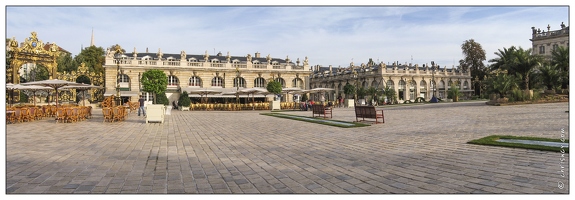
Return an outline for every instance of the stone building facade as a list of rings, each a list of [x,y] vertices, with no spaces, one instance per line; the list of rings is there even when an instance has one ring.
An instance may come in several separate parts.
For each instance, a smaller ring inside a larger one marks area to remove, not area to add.
[[[562,22],[560,26],[561,29],[550,31],[551,27],[549,24],[547,27],[547,32],[538,28],[531,27],[532,31],[532,38],[530,39],[532,42],[532,50],[534,55],[542,55],[549,59],[551,58],[551,52],[560,46],[565,47],[569,47],[569,26],[567,26]]]
[[[157,53],[143,53],[137,53],[135,48],[132,53],[125,53],[120,57],[115,57],[113,51],[107,50],[105,61],[105,96],[115,95],[118,82],[120,87],[120,94],[124,101],[137,101],[140,94],[144,95],[147,100],[151,101],[151,94],[144,93],[141,89],[140,77],[146,70],[159,69],[165,72],[168,77],[168,84],[166,94],[170,102],[178,100],[181,91],[190,91],[202,88],[207,88],[223,92],[235,91],[239,89],[259,87],[264,88],[271,79],[281,82],[284,87],[296,87],[304,89],[309,87],[307,81],[311,73],[307,58],[301,64],[298,58],[295,64],[287,55],[285,59],[273,58],[269,55],[263,58],[259,52],[254,55],[239,56],[223,55],[219,53],[215,55],[209,55],[207,51],[204,55],[197,54],[187,55],[183,50],[178,54],[163,54],[160,48]]]
[[[326,94],[326,100],[333,100],[341,96],[345,98],[343,91],[344,86],[348,83],[359,88],[368,88],[372,86],[381,92],[387,85],[394,89],[398,97],[400,103],[406,100],[414,101],[417,97],[423,97],[426,101],[431,99],[434,91],[436,96],[442,99],[447,97],[447,92],[451,85],[455,84],[465,96],[463,98],[469,97],[473,95],[472,84],[472,78],[469,72],[462,72],[452,68],[442,67],[432,62],[432,65],[424,64],[423,66],[408,64],[399,64],[395,62],[391,65],[387,65],[382,62],[378,65],[370,59],[369,63],[357,66],[352,63],[347,68],[339,68],[315,66],[312,67],[313,74],[310,77],[310,89],[323,87],[336,89]]]

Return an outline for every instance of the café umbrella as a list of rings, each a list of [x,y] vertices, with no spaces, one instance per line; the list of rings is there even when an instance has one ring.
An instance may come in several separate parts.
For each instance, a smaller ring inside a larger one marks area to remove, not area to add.
[[[17,90],[21,90],[28,91],[32,92],[33,96],[33,105],[36,106],[36,93],[40,91],[47,91],[52,90],[52,88],[43,86],[35,85],[26,86],[24,85],[15,85]]]
[[[72,85],[61,87],[61,89],[76,89],[78,91],[82,91],[82,100],[83,106],[85,106],[85,102],[84,99],[85,95],[85,91],[91,89],[95,88],[98,89],[102,89],[105,87],[92,85],[84,84],[80,84],[82,85]]]
[[[212,94],[220,94],[221,92],[222,91],[218,91],[210,89],[204,88],[199,88],[201,89],[191,90],[188,93],[189,97],[190,96],[193,94],[197,94],[200,95],[200,99],[202,102],[202,104],[204,99],[203,97],[205,94],[206,98],[206,103],[207,101],[207,95]]]
[[[248,97],[250,93],[252,96],[252,103],[255,101],[255,96],[253,95],[257,94],[267,93],[268,92],[267,89],[261,88],[247,88],[249,89],[244,89],[239,91],[240,93],[247,94],[248,94]],[[255,110],[255,105],[253,104],[253,110]]]
[[[50,80],[35,81],[33,82],[23,83],[20,85],[38,85],[42,86],[49,87],[55,90],[56,96],[56,105],[58,105],[58,89],[63,87],[66,86],[78,85],[82,85],[82,83],[77,83],[64,80],[54,79],[48,79]]]

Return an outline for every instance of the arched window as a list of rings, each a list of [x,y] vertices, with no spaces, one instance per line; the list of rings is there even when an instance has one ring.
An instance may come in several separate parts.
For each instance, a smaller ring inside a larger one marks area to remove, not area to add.
[[[545,54],[545,46],[541,45],[539,48],[539,54]]]
[[[195,76],[194,76],[190,78],[189,81],[189,86],[196,86],[201,87],[201,79],[199,77]]]
[[[468,88],[468,81],[464,81],[464,85],[463,86],[464,90],[467,90]]]
[[[399,88],[397,88],[401,90],[402,89],[406,89],[406,84],[404,80],[400,80],[399,83]]]
[[[282,88],[285,88],[285,82],[283,78],[279,77],[278,78],[277,77],[275,81],[280,82],[282,86]]]
[[[119,74],[118,78],[118,82],[120,87],[120,90],[125,91],[129,91],[130,89],[130,79],[128,75],[124,74]]]
[[[224,86],[222,84],[223,80],[222,78],[218,76],[219,77],[215,77],[212,79],[212,83],[211,86],[214,87],[220,87]]]
[[[178,80],[176,76],[170,75],[168,77],[168,86],[178,86],[179,81]]]
[[[299,78],[296,78],[292,80],[292,87],[297,88],[305,89],[304,88],[303,80]]]
[[[448,81],[448,89],[450,89],[453,84],[453,81],[449,80],[451,81]]]
[[[371,84],[371,87],[377,88],[378,84],[379,83],[375,80],[373,80]]]
[[[554,51],[556,51],[558,48],[559,47],[558,44],[553,44],[552,49]]]
[[[421,80],[420,83],[420,91],[426,91],[427,89],[427,84],[425,80]]]
[[[259,87],[264,88],[266,87],[266,83],[264,78],[260,77],[259,77],[255,79],[254,82],[254,87]]]
[[[246,82],[244,78],[242,77],[237,77],[233,79],[235,80],[234,81],[233,86],[234,88],[239,86],[240,87],[241,87],[245,88],[246,86]]]
[[[439,83],[439,89],[444,90],[445,88],[445,83],[442,79]]]
[[[396,89],[394,87],[394,82],[392,80],[388,80],[386,84],[386,87],[387,85],[390,89],[394,90],[392,89]]]

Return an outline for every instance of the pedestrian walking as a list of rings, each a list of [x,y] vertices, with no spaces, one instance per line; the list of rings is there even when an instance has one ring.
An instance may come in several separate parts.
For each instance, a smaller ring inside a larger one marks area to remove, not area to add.
[[[143,116],[147,116],[146,115],[144,107],[144,99],[141,95],[138,101],[139,103],[138,116],[140,116],[141,111],[143,115]]]

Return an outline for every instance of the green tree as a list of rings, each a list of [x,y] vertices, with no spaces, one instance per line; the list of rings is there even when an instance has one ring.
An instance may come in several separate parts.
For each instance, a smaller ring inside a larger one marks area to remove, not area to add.
[[[29,80],[27,81],[38,81],[45,80],[49,79],[49,74],[48,70],[45,66],[41,64],[37,64],[37,65],[33,67],[30,71]]]
[[[512,76],[505,73],[500,73],[496,75],[489,77],[486,82],[487,82],[487,89],[489,93],[495,93],[499,94],[500,97],[502,97],[510,91],[516,88],[517,88],[517,82],[515,76]]]
[[[540,65],[543,60],[541,56],[532,54],[530,49],[524,49],[520,47],[514,52],[514,58],[512,64],[509,66],[510,70],[516,73],[521,76],[522,80],[522,89],[529,90],[530,88],[530,79],[532,73],[536,67]]]
[[[156,103],[158,104],[162,104],[166,106],[170,105],[170,104],[169,100],[164,92],[160,93],[159,93],[156,95],[157,99]]]
[[[515,74],[515,72],[510,72],[509,66],[512,65],[512,61],[514,56],[514,52],[516,51],[516,47],[512,46],[509,48],[503,48],[503,50],[499,49],[497,53],[496,51],[495,54],[499,57],[492,59],[488,61],[493,64],[490,65],[490,71],[492,72],[499,71],[503,71],[507,70],[509,75],[510,74]]]
[[[569,81],[569,47],[563,47],[561,46],[551,52],[552,54],[551,61],[551,65],[556,65],[559,70],[560,75],[561,89],[568,89]]]
[[[517,48],[513,46],[508,49],[501,50],[495,53],[499,58],[492,59],[488,62],[494,62],[491,66],[491,72],[502,71],[507,71],[507,74],[511,76],[516,76],[521,78],[522,83],[520,88],[528,90],[534,84],[529,82],[531,77],[532,79],[534,70],[543,60],[541,56],[532,54],[530,49]]]
[[[367,94],[367,90],[363,87],[362,87],[357,90],[357,94],[359,99],[364,99],[366,94]]]
[[[387,85],[384,89],[384,94],[391,103],[393,104],[397,102],[397,96],[395,90]]]
[[[142,73],[141,81],[142,89],[144,92],[148,92],[153,94],[154,96],[154,103],[159,103],[157,100],[157,94],[165,93],[165,92],[167,88],[167,76],[162,70],[156,69],[152,69]]]
[[[57,71],[61,73],[66,72],[70,73],[71,72],[76,71],[78,67],[78,63],[76,63],[76,60],[72,58],[71,54],[63,52],[58,58],[57,61]]]
[[[348,83],[346,83],[346,84],[343,89],[344,89],[344,93],[346,98],[349,98],[349,94],[350,95],[355,93],[355,87],[352,85]]]
[[[377,95],[376,97],[377,91],[377,89],[375,87],[371,86],[370,87],[366,89],[366,94],[370,96],[372,97],[370,98],[377,100]],[[369,101],[370,103],[372,102],[370,101]]]
[[[308,95],[304,93],[303,95],[302,93],[301,100],[303,102],[304,102],[308,100]]]
[[[103,73],[104,71],[103,64],[104,66],[105,60],[105,53],[103,48],[101,47],[90,46],[83,49],[82,50],[74,59],[75,61],[74,65],[69,69],[77,69],[78,64],[79,64],[83,62],[89,69],[91,71],[98,73]]]
[[[474,39],[470,39],[465,41],[461,46],[462,53],[464,58],[458,61],[462,71],[467,72],[469,69],[471,73],[471,77],[478,77],[479,80],[483,80],[483,77],[487,74],[485,65],[483,63],[486,59],[486,55],[485,51],[480,44],[474,41]],[[479,94],[480,90],[478,84],[475,88],[475,94]]]
[[[539,71],[539,76],[543,84],[546,86],[547,90],[551,90],[556,88],[556,86],[561,84],[559,80],[561,79],[561,71],[557,65],[551,65],[548,64],[540,66]]]
[[[76,80],[76,83],[82,83],[90,85],[91,83],[90,79],[88,79],[90,78],[84,75],[80,75],[82,76],[78,76]]]
[[[187,92],[185,91],[183,91],[183,92],[180,96],[178,100],[178,106],[187,107],[189,107],[191,103],[190,97],[189,96]]]
[[[458,97],[462,96],[462,94],[459,89],[459,88],[454,85],[456,84],[453,84],[448,91],[448,97],[446,98],[450,98],[453,99],[454,102],[457,102],[458,101]]]
[[[266,87],[267,91],[276,95],[276,96],[280,94],[281,94],[282,90],[282,86],[280,82],[272,80],[273,81],[269,81]],[[274,97],[275,99],[275,96]]]

